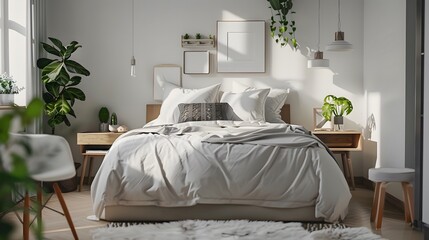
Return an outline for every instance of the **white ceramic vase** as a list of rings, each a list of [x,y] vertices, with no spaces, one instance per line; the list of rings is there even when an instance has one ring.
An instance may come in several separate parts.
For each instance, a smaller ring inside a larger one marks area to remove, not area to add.
[[[14,94],[0,94],[0,105],[13,105],[14,103]]]

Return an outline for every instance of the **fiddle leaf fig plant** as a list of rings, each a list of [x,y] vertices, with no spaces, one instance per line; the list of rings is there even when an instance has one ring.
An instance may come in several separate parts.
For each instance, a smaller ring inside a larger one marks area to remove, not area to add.
[[[45,111],[49,119],[48,124],[52,129],[52,133],[55,134],[55,126],[64,122],[69,127],[71,124],[67,116],[69,115],[76,117],[73,107],[76,100],[85,101],[86,97],[83,91],[75,86],[81,82],[82,76],[89,76],[90,72],[84,67],[76,61],[70,59],[73,53],[82,46],[78,42],[73,41],[65,47],[60,40],[50,37],[49,39],[53,44],[43,43],[42,41],[42,46],[45,51],[56,57],[52,58],[42,58],[38,59],[37,64],[38,68],[41,69],[41,79],[45,86],[45,91],[43,94],[43,99],[45,102]]]
[[[292,16],[296,13],[292,10],[293,4],[293,0],[266,0],[269,2],[272,15],[270,20],[270,28],[271,36],[275,41],[275,42],[279,44],[283,47],[290,43],[295,50],[298,46],[298,44],[295,36],[296,28],[296,23]]]
[[[329,121],[331,120],[332,116],[332,115],[337,116],[344,116],[349,114],[353,111],[353,107],[352,102],[348,99],[344,97],[337,97],[333,95],[327,95],[324,99],[324,103],[322,107],[322,114],[325,119]]]

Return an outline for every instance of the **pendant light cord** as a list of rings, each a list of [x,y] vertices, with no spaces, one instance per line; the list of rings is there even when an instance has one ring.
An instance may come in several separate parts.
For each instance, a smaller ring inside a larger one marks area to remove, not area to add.
[[[320,2],[320,0],[318,2],[318,42],[317,46],[318,48],[318,52],[320,49],[320,7],[321,9],[320,5],[321,7]]]
[[[340,14],[340,0],[338,0],[338,32],[342,31],[341,30]]]
[[[132,44],[131,43],[132,47],[132,56],[134,59],[134,0],[132,0],[132,37],[131,42]]]

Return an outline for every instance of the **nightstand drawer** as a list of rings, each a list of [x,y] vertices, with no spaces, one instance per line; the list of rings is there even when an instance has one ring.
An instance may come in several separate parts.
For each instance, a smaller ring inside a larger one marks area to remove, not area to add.
[[[94,132],[90,133],[78,133],[77,136],[77,144],[80,145],[111,145],[122,133],[103,132],[99,132],[95,133]]]
[[[346,148],[350,149],[357,148],[356,150],[360,150],[360,142],[361,134],[358,132],[313,132],[314,136],[315,135],[330,148]]]

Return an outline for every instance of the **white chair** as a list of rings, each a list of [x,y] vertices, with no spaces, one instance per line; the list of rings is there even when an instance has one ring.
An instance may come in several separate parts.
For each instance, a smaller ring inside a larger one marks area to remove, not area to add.
[[[371,168],[368,172],[368,178],[372,181],[376,183],[375,189],[372,209],[371,214],[371,222],[376,221],[376,229],[380,229],[382,224],[382,220],[384,207],[385,195],[385,190],[388,183],[393,182],[401,182],[404,196],[405,221],[410,224],[414,219],[413,194],[413,190],[412,183],[414,180],[414,169],[404,168]]]
[[[11,134],[10,142],[23,142],[32,148],[32,152],[25,158],[30,176],[34,180],[40,182],[53,182],[53,188],[58,198],[70,228],[75,239],[78,239],[78,237],[72,220],[64,199],[60,188],[57,182],[68,179],[75,176],[76,173],[70,148],[68,142],[62,137],[53,135],[37,134]],[[30,199],[28,191],[25,191],[24,198],[23,231],[23,240],[29,239],[30,217]],[[40,185],[37,190],[37,202],[38,206],[36,216],[39,227],[41,226],[42,194]],[[21,144],[13,144],[12,147],[7,150],[9,153],[14,152],[19,154],[22,156],[26,156],[25,150]],[[5,161],[7,170],[7,163],[11,161]],[[10,154],[6,154],[6,156],[10,156]]]

